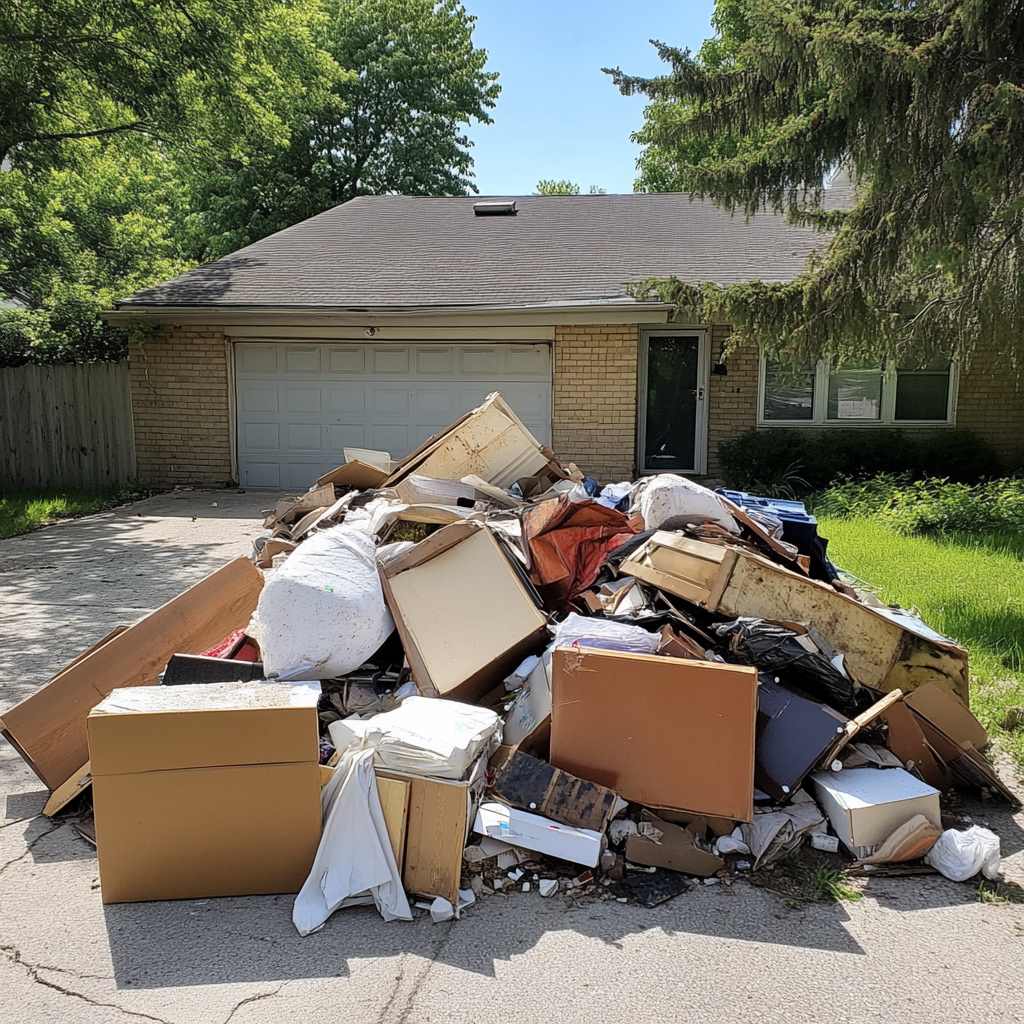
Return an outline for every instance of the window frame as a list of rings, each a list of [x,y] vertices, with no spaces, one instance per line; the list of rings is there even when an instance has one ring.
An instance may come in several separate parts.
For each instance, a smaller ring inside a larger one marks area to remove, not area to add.
[[[955,428],[959,377],[959,363],[954,359],[950,363],[947,399],[947,413],[945,419],[919,420],[896,420],[895,415],[897,380],[898,371],[895,365],[883,368],[880,416],[876,419],[831,419],[827,417],[829,379],[832,363],[828,358],[818,360],[815,369],[812,418],[807,419],[787,420],[766,418],[764,413],[767,355],[762,349],[759,360],[757,407],[757,424],[758,428],[868,429]]]

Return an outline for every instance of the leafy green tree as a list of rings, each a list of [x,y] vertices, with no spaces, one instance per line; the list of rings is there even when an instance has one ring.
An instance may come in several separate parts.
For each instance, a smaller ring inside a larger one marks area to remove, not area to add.
[[[647,94],[658,114],[644,126],[663,176],[640,174],[714,199],[733,212],[753,214],[765,208],[785,213],[798,223],[831,231],[821,255],[792,283],[757,282],[723,288],[700,282],[648,282],[635,285],[636,293],[657,293],[706,318],[726,318],[737,324],[737,335],[802,358],[828,352],[841,358],[871,355],[902,360],[967,352],[984,340],[1019,358],[1024,328],[1024,6],[1013,0],[744,0],[741,35],[722,64],[658,43],[670,70],[653,80],[612,72],[622,92]],[[846,213],[821,207],[821,184],[839,167],[857,181],[856,204]],[[680,113],[675,127],[662,112],[671,109]]]
[[[580,195],[580,186],[576,183],[567,179],[540,179],[535,188],[535,194],[543,196],[576,195]]]
[[[581,191],[579,184],[567,179],[541,179],[536,183],[535,194],[543,196],[574,195],[579,195]],[[588,189],[588,194],[593,195],[606,194],[606,189],[592,184]]]
[[[296,106],[326,93],[344,73],[312,40],[322,14],[315,0],[176,0],[172,4],[141,0],[10,0],[0,11],[0,300],[0,362],[111,359],[123,354],[123,337],[105,326],[97,314],[125,294],[186,269],[185,245],[190,186],[201,168],[260,143],[270,149],[287,141]]]
[[[325,16],[315,36],[317,44],[331,55],[338,66],[352,73],[335,80],[327,96],[313,97],[296,111],[286,146],[273,151],[261,146],[222,164],[214,174],[204,171],[192,233],[201,259],[221,255],[359,195],[394,193],[422,195],[460,195],[472,190],[472,159],[465,127],[473,121],[487,123],[500,90],[495,73],[486,70],[487,52],[473,45],[474,18],[455,0],[325,0]]]

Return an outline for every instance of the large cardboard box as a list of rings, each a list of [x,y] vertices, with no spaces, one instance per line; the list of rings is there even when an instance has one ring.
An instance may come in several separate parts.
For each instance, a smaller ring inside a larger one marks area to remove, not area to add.
[[[385,596],[396,623],[415,680],[425,694],[471,702],[500,682],[524,657],[538,649],[547,637],[546,620],[523,574],[513,565],[496,536],[479,522],[461,522],[444,527],[408,551],[383,565],[381,573]]]
[[[746,550],[689,539],[679,534],[659,531],[623,563],[622,571],[712,612],[731,617],[747,616],[795,621],[812,625],[835,649],[844,653],[851,677],[882,692],[900,689],[907,692],[923,684],[939,680],[968,704],[968,652],[905,612],[868,605],[838,592],[827,584],[810,579]]]
[[[115,688],[155,683],[173,653],[202,653],[233,630],[246,626],[262,589],[263,577],[248,558],[237,558],[125,630],[114,634],[73,662],[42,687],[2,714],[0,730],[46,785],[54,791],[73,776],[88,760],[86,721],[89,711]]]
[[[259,682],[204,684],[182,687],[135,687],[115,690],[88,714],[88,732],[101,889],[103,903],[297,892],[306,878],[318,846],[321,828],[319,751],[317,714],[318,686]]]
[[[574,647],[556,649],[553,659],[550,763],[579,777],[613,789],[625,799],[647,806],[749,821],[752,816],[757,674],[753,668],[659,656]]]
[[[941,829],[940,792],[902,769],[856,768],[832,772],[817,772],[811,778],[814,795],[838,837],[855,857],[867,857],[898,828],[918,814],[924,815],[932,824]]]

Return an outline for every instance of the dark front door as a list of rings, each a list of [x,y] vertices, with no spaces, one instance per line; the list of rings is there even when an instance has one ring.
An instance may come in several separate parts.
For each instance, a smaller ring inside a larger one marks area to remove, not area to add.
[[[700,367],[700,336],[681,334],[677,335],[652,335],[647,338],[646,353],[646,386],[643,439],[643,470],[649,472],[698,470],[697,431],[699,403],[703,400]]]

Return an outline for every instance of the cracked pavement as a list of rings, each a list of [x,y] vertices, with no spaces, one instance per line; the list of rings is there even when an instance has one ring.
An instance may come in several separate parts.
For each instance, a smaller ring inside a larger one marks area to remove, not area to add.
[[[957,885],[936,877],[872,880],[862,901],[848,904],[788,903],[748,884],[699,886],[653,911],[606,901],[580,904],[519,893],[487,898],[454,923],[383,923],[371,907],[338,912],[321,931],[303,939],[291,927],[289,896],[102,906],[94,850],[74,829],[75,812],[52,821],[39,816],[46,791],[13,750],[0,740],[0,1021],[111,1024],[135,1020],[174,1024],[253,1024],[291,1019],[409,1024],[422,1021],[607,1022],[627,1015],[634,1022],[663,1020],[829,1022],[1024,1021],[1024,905],[981,903],[973,884]],[[131,622],[237,554],[247,553],[269,495],[222,492],[177,492],[0,543],[0,710],[19,699],[116,624]],[[973,804],[964,809],[1000,833],[1007,876],[1024,883],[1024,816]]]

